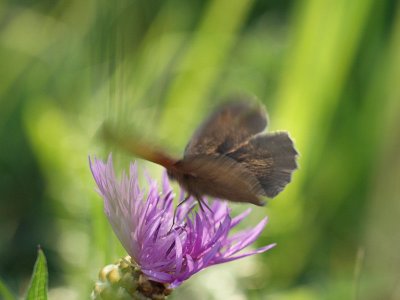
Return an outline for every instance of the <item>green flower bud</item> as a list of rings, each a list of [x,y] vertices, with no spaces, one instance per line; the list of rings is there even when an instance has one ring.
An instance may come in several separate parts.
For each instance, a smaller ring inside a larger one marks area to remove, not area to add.
[[[108,265],[102,268],[99,273],[99,277],[94,286],[91,296],[93,300],[151,300],[151,299],[160,300],[166,299],[172,290],[167,285],[150,280],[141,272],[140,268],[131,262],[131,258],[127,256],[116,263]]]

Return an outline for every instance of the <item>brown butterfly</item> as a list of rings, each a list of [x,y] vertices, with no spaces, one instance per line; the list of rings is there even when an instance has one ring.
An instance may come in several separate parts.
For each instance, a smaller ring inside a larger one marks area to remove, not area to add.
[[[240,99],[227,102],[215,110],[209,117],[197,130],[187,145],[182,159],[175,159],[154,147],[135,138],[129,138],[117,135],[108,128],[103,128],[103,134],[107,140],[110,140],[125,149],[142,158],[166,167],[169,178],[176,180],[187,192],[188,196],[194,196],[201,206],[202,196],[210,196],[235,202],[246,202],[261,206],[265,204],[259,196],[275,197],[291,180],[291,174],[297,167],[296,158],[298,154],[291,139],[286,132],[280,132],[269,134],[261,132],[267,127],[267,117],[265,109],[261,105],[245,99]]]

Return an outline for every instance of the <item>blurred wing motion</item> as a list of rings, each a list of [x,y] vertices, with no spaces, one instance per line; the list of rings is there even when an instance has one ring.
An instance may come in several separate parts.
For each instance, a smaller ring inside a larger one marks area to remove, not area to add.
[[[196,165],[198,178],[212,174],[216,179],[208,182],[210,186],[206,189],[208,194],[216,189],[227,199],[232,201],[249,202],[256,204],[254,196],[262,196],[275,197],[291,180],[291,174],[297,168],[296,159],[297,154],[292,141],[286,132],[271,134],[259,134],[267,127],[267,117],[264,108],[254,102],[240,100],[226,103],[214,112],[195,133],[186,148],[183,161],[190,165],[197,155],[204,155],[202,162],[203,166]],[[240,198],[239,195],[243,196],[243,190],[248,194],[246,198]],[[222,193],[223,189],[230,189],[230,191]]]
[[[120,133],[115,130],[110,126],[104,123],[101,129],[101,137],[107,142],[117,146],[122,149],[132,154],[141,158],[160,165],[168,169],[173,168],[177,160],[172,158],[163,151],[158,149],[154,146],[147,142],[142,138],[138,136],[130,134],[130,135]]]
[[[192,137],[185,150],[184,156],[219,154],[223,154],[236,148],[256,134],[263,131],[267,125],[267,117],[264,108],[257,103],[248,99],[244,99],[226,103],[216,110],[199,128]]]

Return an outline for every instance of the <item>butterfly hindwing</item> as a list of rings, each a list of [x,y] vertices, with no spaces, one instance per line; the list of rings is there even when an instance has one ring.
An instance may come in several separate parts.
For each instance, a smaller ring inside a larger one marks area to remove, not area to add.
[[[258,180],[262,187],[263,191],[262,195],[270,197],[275,197],[291,180],[292,172],[297,168],[296,157],[298,153],[295,149],[292,141],[286,132],[280,132],[272,134],[259,135],[252,138],[246,144],[232,152],[225,154],[242,165],[252,173]]]

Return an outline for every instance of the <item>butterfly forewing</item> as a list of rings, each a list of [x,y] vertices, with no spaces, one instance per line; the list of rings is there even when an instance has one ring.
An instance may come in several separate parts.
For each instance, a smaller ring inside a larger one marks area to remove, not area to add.
[[[267,125],[267,117],[264,108],[258,104],[248,99],[237,99],[237,100],[226,103],[220,107],[203,123],[195,133],[189,142],[185,150],[184,156],[207,155],[223,154],[230,151],[234,150],[247,141],[256,134],[263,131]]]
[[[141,137],[132,133],[129,134],[116,131],[114,128],[107,124],[103,124],[100,133],[101,136],[107,143],[111,143],[128,152],[143,159],[144,159],[163,166],[168,169],[174,166],[177,161],[178,160],[172,157],[164,151],[151,143],[145,140]]]

